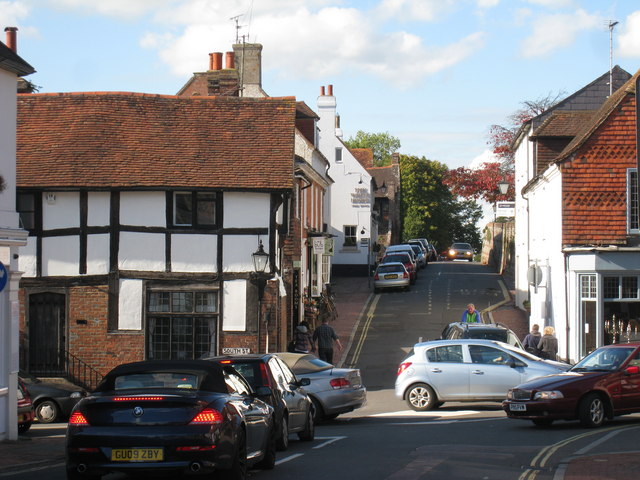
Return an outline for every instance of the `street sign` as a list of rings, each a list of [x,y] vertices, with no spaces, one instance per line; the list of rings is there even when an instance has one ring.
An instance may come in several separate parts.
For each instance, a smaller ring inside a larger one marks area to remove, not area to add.
[[[0,291],[3,291],[7,283],[8,279],[8,273],[6,269],[6,268],[2,262],[0,262]]]
[[[528,269],[527,273],[527,277],[529,285],[536,286],[536,287],[540,285],[542,281],[542,274],[543,276],[542,269],[537,265],[531,265]]]
[[[247,354],[251,353],[250,348],[242,347],[224,347],[226,348],[222,348],[222,354],[229,355],[243,354]]]
[[[508,202],[496,202],[496,217],[515,217],[515,202]]]

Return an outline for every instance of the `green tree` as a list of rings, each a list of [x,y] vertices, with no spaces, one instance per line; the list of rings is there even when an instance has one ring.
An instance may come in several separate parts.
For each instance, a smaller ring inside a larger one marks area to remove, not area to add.
[[[441,251],[450,245],[454,239],[468,242],[477,248],[481,245],[480,235],[475,225],[481,216],[481,208],[474,200],[457,201],[453,194],[442,181],[448,172],[447,166],[439,162],[413,156],[400,155],[401,190],[401,213],[403,229],[402,234],[403,240],[423,237],[429,239]]]
[[[391,156],[394,152],[398,151],[401,146],[400,140],[387,132],[381,133],[367,133],[363,131],[358,131],[354,138],[350,137],[345,143],[349,148],[368,148],[372,149],[373,153],[374,166],[384,166],[391,164]]]

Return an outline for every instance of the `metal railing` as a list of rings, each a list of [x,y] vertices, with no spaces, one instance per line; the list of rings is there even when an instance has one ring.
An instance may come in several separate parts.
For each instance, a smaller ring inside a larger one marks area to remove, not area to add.
[[[79,358],[64,349],[39,349],[38,351],[28,353],[21,349],[21,353],[20,364],[22,369],[35,376],[44,377],[62,377],[90,391],[94,389],[102,379],[103,375]]]

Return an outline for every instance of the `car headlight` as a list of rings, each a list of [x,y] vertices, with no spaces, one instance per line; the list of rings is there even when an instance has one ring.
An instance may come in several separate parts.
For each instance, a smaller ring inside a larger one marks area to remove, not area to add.
[[[507,393],[507,397],[505,397],[509,400],[513,399],[513,392],[510,388]]]
[[[559,391],[539,391],[534,394],[534,400],[548,400],[559,399],[564,398],[564,395]]]
[[[456,254],[456,251],[454,250],[449,250],[449,255],[453,255],[452,256]]]

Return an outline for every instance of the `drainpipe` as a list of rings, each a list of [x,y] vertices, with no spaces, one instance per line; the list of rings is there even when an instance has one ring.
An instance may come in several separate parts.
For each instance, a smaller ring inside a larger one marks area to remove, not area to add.
[[[563,253],[564,266],[565,288],[565,311],[566,333],[566,353],[565,360],[568,364],[570,359],[569,351],[570,339],[569,304],[569,277],[568,273],[569,269],[568,260],[568,256],[566,250]],[[577,317],[581,317],[578,314]],[[580,329],[577,330],[579,333]]]

